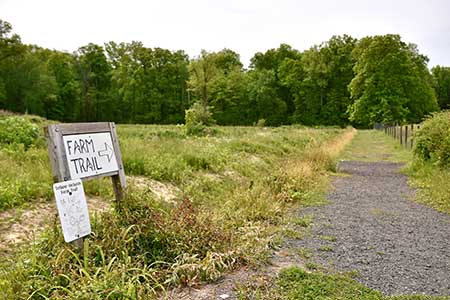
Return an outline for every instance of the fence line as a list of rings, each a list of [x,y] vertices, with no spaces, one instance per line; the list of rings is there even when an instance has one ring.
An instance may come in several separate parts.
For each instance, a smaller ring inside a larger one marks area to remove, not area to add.
[[[384,132],[388,135],[399,141],[400,144],[404,147],[408,149],[412,149],[414,144],[414,132],[419,129],[420,129],[420,125],[416,124],[410,124],[412,125],[392,126],[384,126]]]

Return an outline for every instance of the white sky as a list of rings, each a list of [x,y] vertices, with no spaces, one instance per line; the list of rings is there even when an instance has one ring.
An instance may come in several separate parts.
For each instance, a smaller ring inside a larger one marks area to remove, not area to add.
[[[286,43],[301,51],[327,40],[334,35],[348,34],[357,38],[376,34],[399,33],[404,41],[418,44],[420,52],[430,58],[429,66],[440,65],[450,66],[450,0],[334,0],[170,0],[0,0],[0,18],[11,23],[13,27],[13,31],[21,36],[23,42],[53,49],[71,51],[91,42],[102,45],[109,41],[121,42],[142,41],[146,47],[158,47],[174,50],[183,49],[192,57],[198,55],[201,49],[216,51],[226,48],[232,49],[241,55],[242,62],[246,65],[255,53],[278,47],[280,43]]]

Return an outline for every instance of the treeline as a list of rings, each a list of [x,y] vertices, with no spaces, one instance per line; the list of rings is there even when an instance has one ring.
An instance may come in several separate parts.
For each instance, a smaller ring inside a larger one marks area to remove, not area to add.
[[[152,123],[165,124],[184,123],[185,110],[198,101],[204,109],[210,107],[216,122],[222,125],[252,125],[263,120],[266,125],[275,125],[298,123],[309,125],[344,125],[370,126],[377,122],[417,122],[430,112],[450,107],[450,68],[438,66],[429,71],[427,67],[428,59],[419,53],[415,45],[404,43],[398,35],[373,36],[357,40],[349,36],[334,36],[328,41],[301,52],[285,44],[262,53],[255,53],[248,70],[243,67],[238,54],[228,49],[217,52],[203,52],[191,60],[184,51],[171,51],[159,48],[146,48],[141,42],[121,43],[110,42],[102,46],[91,44],[81,47],[72,54],[23,44],[9,23],[0,20],[0,108],[17,112],[37,114],[47,118],[66,122],[87,121],[114,121],[120,123]]]

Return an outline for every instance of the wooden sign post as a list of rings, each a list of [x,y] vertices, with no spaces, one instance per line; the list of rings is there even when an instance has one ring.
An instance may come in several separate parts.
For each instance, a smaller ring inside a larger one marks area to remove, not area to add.
[[[115,124],[110,122],[105,122],[101,123],[81,123],[48,125],[45,129],[45,133],[54,182],[57,183],[75,179],[89,180],[108,176],[112,178],[113,189],[115,194],[116,205],[119,210],[123,196],[123,192],[126,187],[125,175],[118,141]],[[77,247],[82,247],[82,239],[79,239],[74,242]]]

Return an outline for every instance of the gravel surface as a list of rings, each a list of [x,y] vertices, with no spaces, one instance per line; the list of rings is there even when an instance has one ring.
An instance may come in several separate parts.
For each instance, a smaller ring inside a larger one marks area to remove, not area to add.
[[[302,210],[301,215],[314,215],[314,222],[311,228],[311,235],[300,240],[290,241],[293,246],[311,249],[313,253],[312,260],[318,264],[339,271],[357,271],[356,280],[370,287],[389,295],[411,294],[450,295],[450,216],[438,212],[430,208],[411,201],[414,193],[408,186],[406,176],[398,172],[401,164],[381,162],[349,162],[340,163],[339,170],[352,175],[336,178],[333,184],[334,188],[328,196],[330,204],[322,207],[315,207]]]

